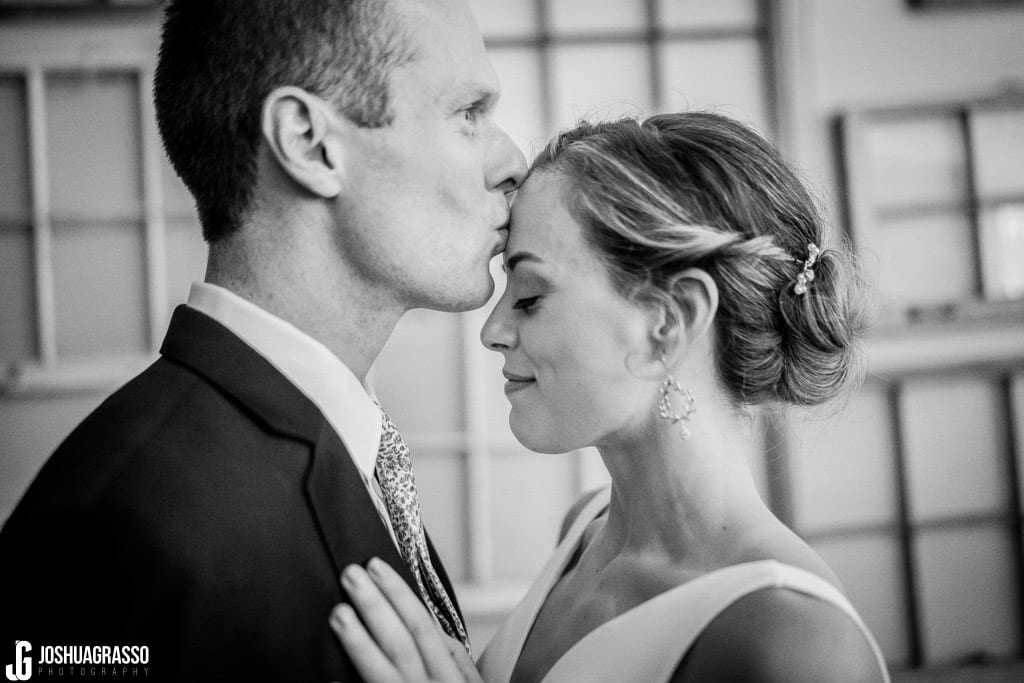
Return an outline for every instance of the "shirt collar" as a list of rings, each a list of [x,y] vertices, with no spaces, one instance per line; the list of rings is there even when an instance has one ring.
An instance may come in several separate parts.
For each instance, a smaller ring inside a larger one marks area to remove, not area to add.
[[[292,325],[223,287],[203,282],[192,283],[187,305],[212,318],[230,330],[274,366],[316,405],[343,442],[364,479],[369,480],[374,471],[382,426],[381,412],[366,388],[343,362],[322,344]]]

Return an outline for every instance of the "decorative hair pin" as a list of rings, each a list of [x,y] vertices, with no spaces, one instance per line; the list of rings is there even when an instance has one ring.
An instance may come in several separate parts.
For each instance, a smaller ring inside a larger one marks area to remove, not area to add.
[[[803,295],[807,292],[808,286],[814,279],[815,275],[813,268],[817,260],[820,253],[819,247],[812,242],[808,246],[808,257],[806,261],[802,261],[803,265],[802,271],[797,276],[794,290],[797,295]],[[793,259],[800,264],[801,259]]]

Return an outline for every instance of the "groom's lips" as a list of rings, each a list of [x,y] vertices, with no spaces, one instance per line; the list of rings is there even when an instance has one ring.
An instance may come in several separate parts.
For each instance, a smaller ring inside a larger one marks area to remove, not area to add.
[[[492,250],[491,254],[491,258],[493,258],[504,252],[506,248],[508,235],[508,227],[497,229],[499,236],[499,240]]]
[[[533,378],[517,374],[502,370],[503,375],[507,381],[503,389],[507,395],[526,388],[534,383],[535,379]]]

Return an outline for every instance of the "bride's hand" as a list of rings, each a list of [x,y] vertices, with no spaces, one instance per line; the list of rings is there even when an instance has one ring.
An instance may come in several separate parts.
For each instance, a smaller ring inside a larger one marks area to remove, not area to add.
[[[357,565],[351,565],[342,572],[341,581],[353,604],[338,604],[331,613],[330,624],[360,674],[368,683],[431,682],[482,682],[473,662],[460,643],[444,635],[418,598],[396,572],[383,561],[375,558],[368,563],[368,572]]]

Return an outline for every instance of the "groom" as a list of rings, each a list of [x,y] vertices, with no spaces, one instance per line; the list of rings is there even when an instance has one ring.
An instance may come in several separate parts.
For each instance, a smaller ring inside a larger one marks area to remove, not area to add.
[[[51,457],[0,534],[0,662],[11,661],[13,640],[32,642],[38,659],[47,645],[148,647],[150,680],[356,680],[356,675],[327,626],[331,606],[345,599],[337,578],[342,567],[380,555],[418,586],[399,548],[408,538],[388,492],[403,475],[380,470],[379,449],[401,460],[400,439],[364,388],[365,375],[402,314],[415,307],[457,312],[481,306],[494,289],[487,262],[505,246],[509,196],[526,173],[522,155],[491,117],[500,88],[465,0],[181,0],[168,3],[154,92],[159,127],[169,159],[194,196],[209,251],[206,281],[193,286],[187,305],[175,309],[158,361],[122,388],[81,424]],[[452,588],[430,544],[423,544],[436,575],[454,611]]]

